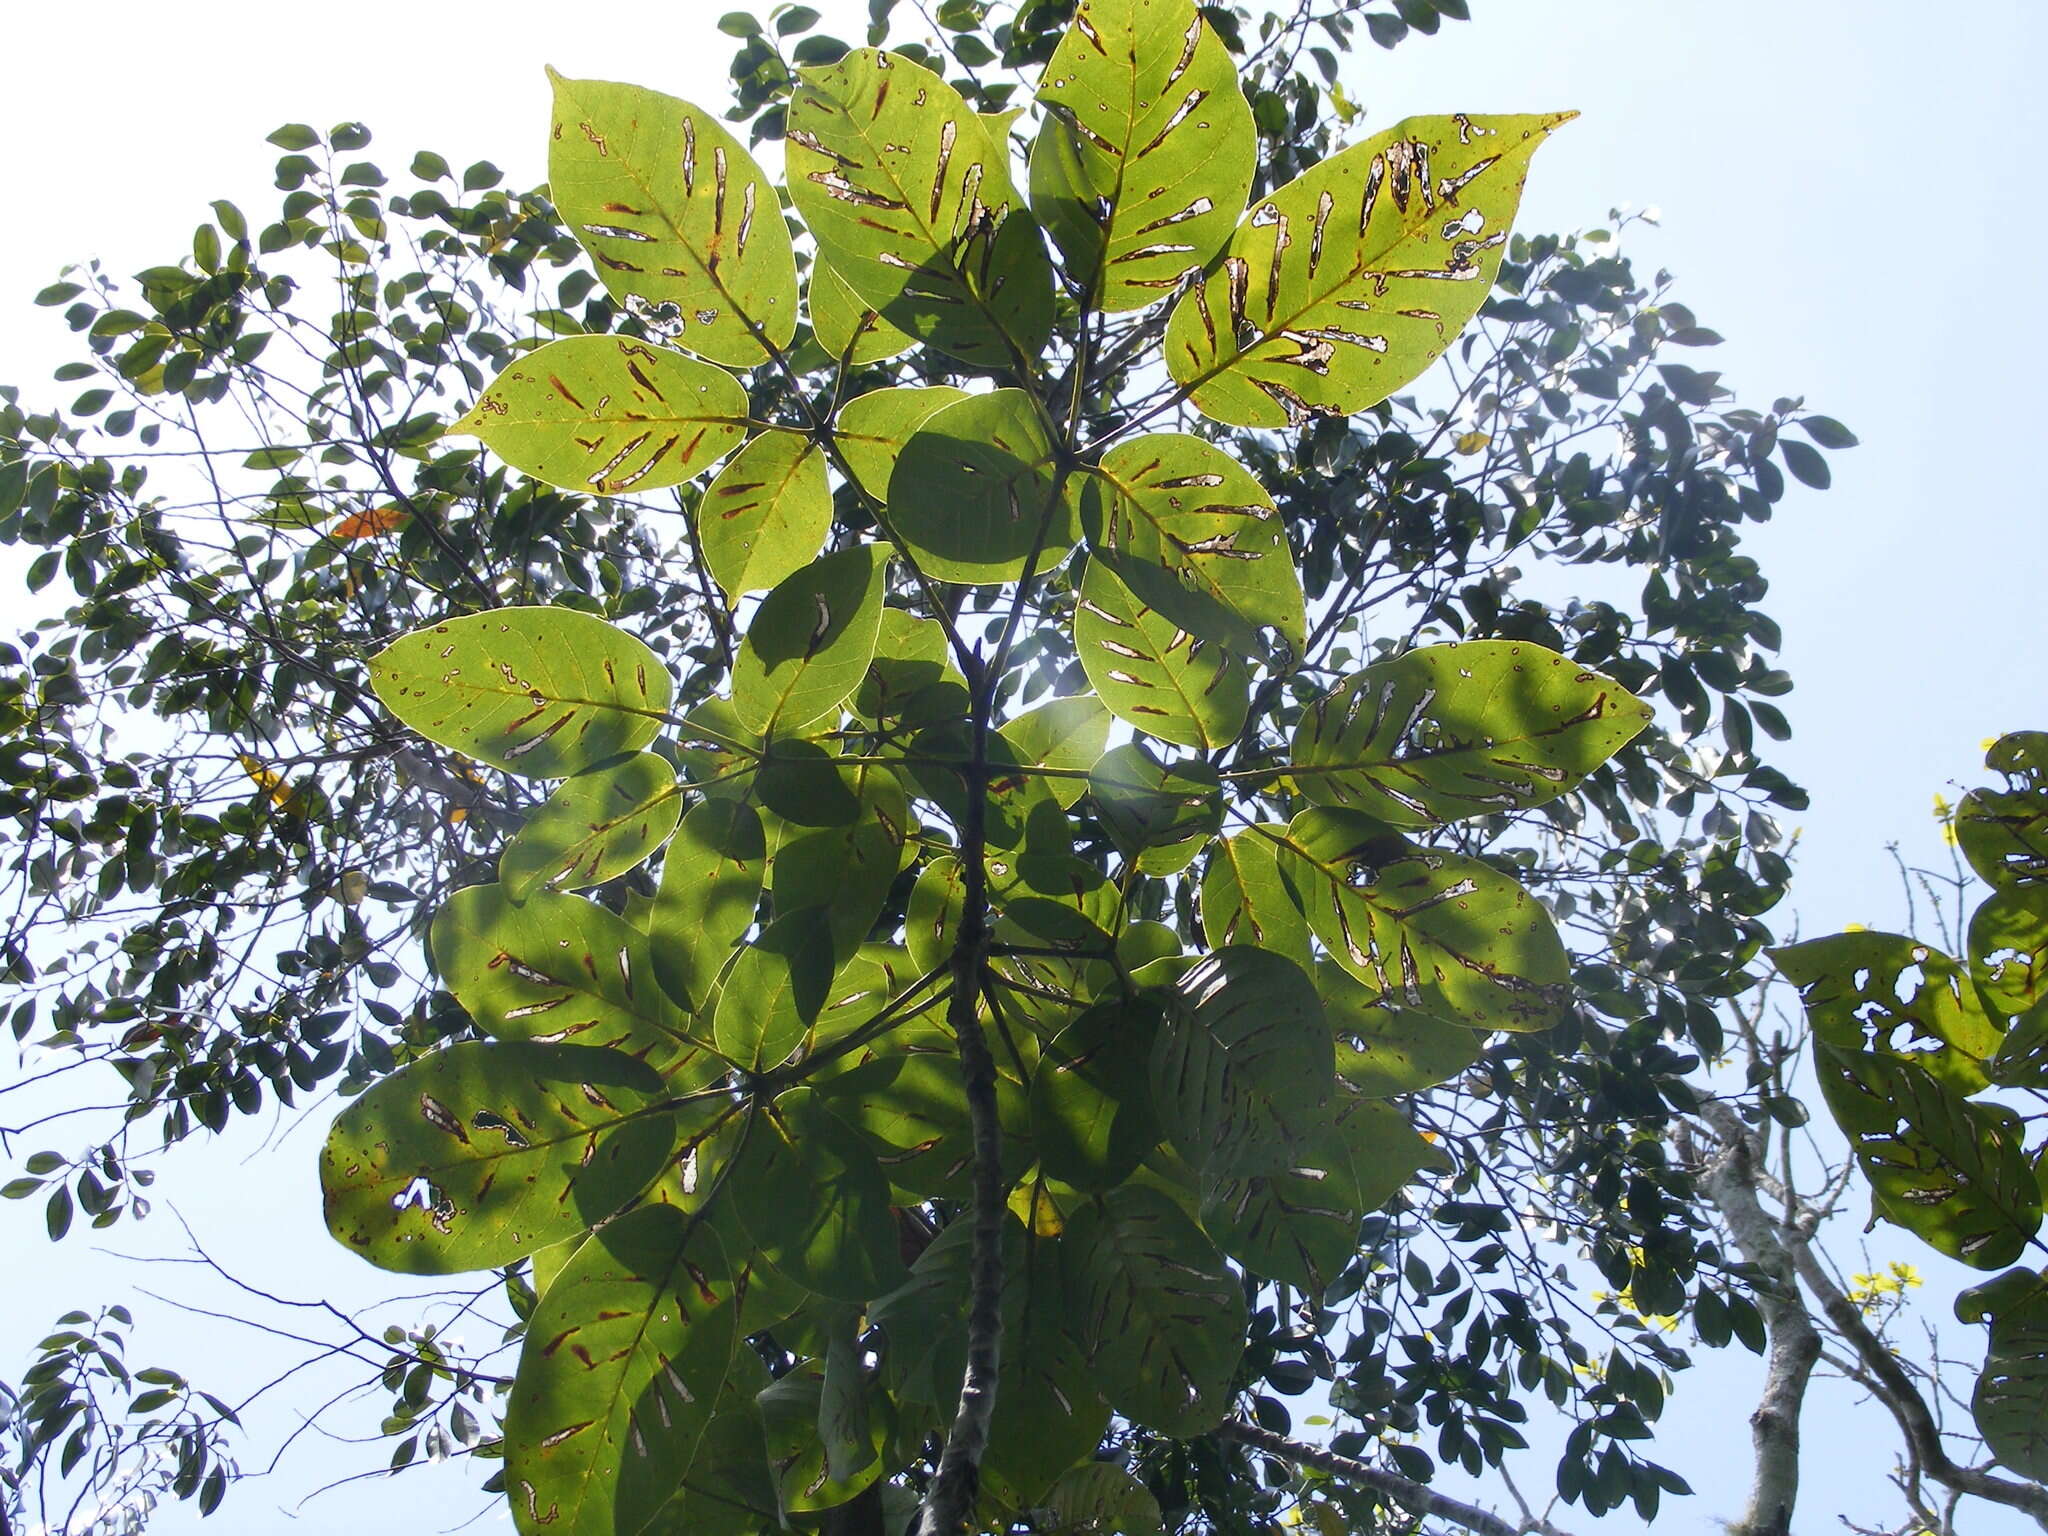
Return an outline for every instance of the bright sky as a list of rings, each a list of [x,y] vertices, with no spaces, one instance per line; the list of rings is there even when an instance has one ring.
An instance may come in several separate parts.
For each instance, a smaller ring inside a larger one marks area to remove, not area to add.
[[[1680,297],[1730,343],[1686,360],[1720,370],[1748,405],[1794,394],[1852,426],[1864,446],[1832,458],[1835,489],[1793,493],[1748,546],[1774,584],[1767,610],[1784,626],[1795,737],[1778,759],[1810,788],[1794,902],[1807,933],[1904,920],[1887,841],[1922,861],[1938,858],[1929,797],[1977,782],[1983,738],[2048,722],[2040,659],[2048,554],[2041,483],[2021,469],[2047,335],[2014,274],[2041,246],[2048,9],[2020,0],[1986,0],[1954,11],[1898,0],[1471,0],[1477,19],[1387,54],[1369,46],[1346,70],[1373,128],[1413,111],[1579,109],[1585,114],[1538,157],[1520,225],[1528,231],[1596,226],[1620,202],[1661,207],[1664,227],[1630,236],[1638,266],[1676,271]],[[72,354],[60,320],[27,302],[65,263],[97,254],[118,274],[177,258],[210,198],[230,196],[254,217],[271,197],[266,133],[284,121],[364,120],[377,132],[370,156],[396,171],[424,146],[457,164],[490,157],[520,186],[543,178],[546,62],[570,74],[629,79],[722,108],[730,41],[712,31],[721,4],[626,1],[561,11],[505,0],[489,9],[364,0],[345,6],[270,6],[202,24],[132,0],[110,0],[83,14],[52,6],[14,7],[0,64],[0,135],[13,211],[0,259],[0,377],[43,403],[69,398],[48,371]],[[173,1159],[159,1191],[231,1269],[272,1291],[357,1305],[388,1292],[388,1280],[336,1250],[321,1229],[313,1169],[324,1109],[253,1156],[246,1141]],[[201,1276],[135,1268],[71,1241],[46,1249],[30,1209],[12,1209],[0,1293],[0,1376],[15,1376],[42,1327],[66,1305],[140,1285],[236,1312]],[[1739,1350],[1684,1378],[1653,1453],[1684,1472],[1705,1497],[1667,1509],[1666,1528],[1735,1515],[1756,1374]],[[1810,1419],[1803,1527],[1889,1517],[1890,1423],[1841,1399]],[[472,1475],[449,1469],[354,1485],[297,1510],[298,1531],[446,1530],[479,1510]],[[244,1329],[187,1319],[150,1302],[138,1353],[212,1380],[261,1379],[270,1349]],[[322,1478],[370,1463],[376,1449],[312,1442],[271,1482],[242,1487],[205,1529],[218,1535],[279,1530],[278,1510]],[[166,1215],[109,1234],[112,1253],[178,1253],[182,1236]],[[1889,1227],[1870,1235],[1872,1258],[1941,1262]],[[812,0],[854,42],[865,5]],[[1978,1358],[1982,1335],[1951,1328],[1955,1352]],[[1937,1276],[1923,1295],[1936,1313],[1953,1282]],[[1986,1510],[1972,1530],[2019,1529]],[[158,1531],[194,1528],[191,1516],[166,1513]]]

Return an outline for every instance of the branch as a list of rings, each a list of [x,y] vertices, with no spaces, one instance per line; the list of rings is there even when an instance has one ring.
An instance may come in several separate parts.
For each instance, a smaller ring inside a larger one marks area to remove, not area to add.
[[[1728,1529],[1731,1536],[1787,1536],[1798,1494],[1800,1419],[1807,1388],[1823,1344],[1800,1293],[1792,1261],[1775,1222],[1764,1211],[1758,1198],[1759,1148],[1736,1113],[1724,1104],[1709,1102],[1700,1111],[1722,1141],[1721,1151],[1703,1172],[1702,1188],[1723,1216],[1746,1261],[1758,1272],[1753,1289],[1768,1332],[1769,1346],[1763,1391],[1750,1419],[1756,1468],[1747,1509]]]
[[[1494,1513],[1443,1495],[1417,1482],[1331,1450],[1288,1439],[1256,1425],[1228,1419],[1213,1432],[1217,1438],[1242,1444],[1298,1466],[1309,1467],[1378,1493],[1419,1518],[1435,1518],[1449,1521],[1481,1536],[1567,1536],[1544,1519],[1530,1515],[1512,1523]]]
[[[1784,1244],[1794,1263],[1797,1274],[1815,1296],[1833,1327],[1855,1351],[1860,1362],[1881,1389],[1875,1393],[1893,1414],[1923,1474],[1958,1492],[2020,1510],[2048,1531],[2048,1487],[2008,1479],[1952,1461],[1926,1400],[1891,1349],[1871,1330],[1860,1311],[1834,1283],[1811,1250],[1805,1232],[1786,1233]]]

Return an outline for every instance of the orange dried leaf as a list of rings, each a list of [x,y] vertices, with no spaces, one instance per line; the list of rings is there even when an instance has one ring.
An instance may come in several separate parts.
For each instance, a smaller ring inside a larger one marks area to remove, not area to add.
[[[346,516],[330,530],[330,536],[337,540],[353,540],[380,536],[401,527],[408,519],[408,514],[396,506],[369,509]]]

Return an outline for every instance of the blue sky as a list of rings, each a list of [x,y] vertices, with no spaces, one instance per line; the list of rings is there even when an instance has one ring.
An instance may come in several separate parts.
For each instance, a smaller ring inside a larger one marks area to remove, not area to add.
[[[2048,721],[2042,670],[2045,496],[2025,457],[2041,374],[2045,325],[2017,270],[2040,249],[2048,8],[2001,0],[1952,9],[1882,0],[1471,0],[1476,19],[1387,54],[1370,47],[1347,63],[1348,85],[1376,128],[1412,111],[1579,109],[1585,114],[1538,157],[1520,225],[1529,230],[1598,226],[1620,201],[1662,209],[1662,228],[1631,230],[1627,248],[1642,268],[1671,267],[1682,299],[1729,343],[1686,360],[1720,370],[1747,405],[1795,394],[1853,427],[1864,446],[1832,457],[1834,490],[1793,493],[1749,545],[1773,583],[1767,609],[1784,627],[1796,736],[1779,757],[1814,793],[1802,830],[1794,905],[1807,933],[1903,920],[1887,841],[1923,862],[1940,857],[1929,797],[1977,782],[1982,739]],[[174,258],[213,196],[264,207],[272,152],[260,139],[281,121],[366,120],[389,166],[428,146],[458,163],[489,156],[522,185],[542,179],[545,61],[568,73],[630,79],[722,106],[729,41],[710,30],[721,5],[617,3],[601,7],[302,6],[174,25],[159,8],[116,2],[91,15],[42,6],[10,16],[0,102],[12,217],[0,261],[0,379],[36,393],[69,350],[60,322],[26,302],[66,262],[97,254],[118,272]],[[230,1266],[279,1292],[370,1299],[386,1281],[333,1249],[320,1228],[312,1172],[324,1111],[251,1157],[243,1144],[173,1160],[162,1191]],[[1660,1451],[1709,1495],[1663,1522],[1684,1530],[1734,1512],[1754,1366],[1739,1354],[1681,1383]],[[196,1299],[209,1289],[188,1276],[137,1272],[71,1241],[51,1252],[16,1225],[7,1246],[28,1256],[0,1282],[0,1374],[11,1374],[60,1299],[140,1283]],[[1804,1527],[1829,1528],[1837,1511],[1867,1523],[1893,1510],[1880,1483],[1894,1442],[1879,1410],[1815,1416]],[[461,1472],[355,1486],[306,1506],[295,1528],[335,1532],[386,1519],[417,1532],[453,1526],[479,1507]],[[279,1501],[374,1451],[307,1448],[275,1482],[241,1490],[209,1531],[272,1531]],[[152,1310],[148,1354],[231,1372],[255,1370],[249,1335]],[[162,1217],[110,1244],[120,1252],[178,1252],[180,1234]],[[1871,1255],[1939,1265],[1902,1233],[1871,1234]],[[1952,1328],[1956,1350],[1975,1356],[1979,1336]],[[2017,1529],[1987,1511],[1972,1530]]]

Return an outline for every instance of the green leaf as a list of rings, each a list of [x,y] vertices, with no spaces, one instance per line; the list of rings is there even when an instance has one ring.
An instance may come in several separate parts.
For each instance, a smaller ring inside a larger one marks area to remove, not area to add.
[[[338,1116],[320,1158],[320,1176],[328,1228],[340,1243],[382,1268],[408,1273],[443,1273],[501,1265],[574,1235],[614,1214],[660,1173],[679,1134],[676,1115],[660,1111],[667,1089],[654,1069],[619,1052],[577,1046],[465,1041],[423,1058],[373,1086]]]
[[[1081,517],[1094,557],[1109,565],[1137,598],[1189,633],[1246,655],[1260,651],[1260,627],[1274,627],[1297,656],[1304,643],[1304,599],[1279,513],[1258,481],[1234,458],[1214,444],[1183,434],[1152,434],[1118,444],[1082,484]]]
[[[902,609],[889,607],[882,615],[875,658],[851,705],[854,714],[869,725],[889,721],[908,728],[965,719],[970,705],[965,679],[951,661],[943,628],[934,620],[920,618]]]
[[[950,1050],[929,1050],[914,1041],[908,1049],[892,1035],[889,1045],[875,1048],[888,1051],[818,1084],[819,1099],[865,1139],[903,1205],[926,1199],[971,1200],[973,1166],[972,1129],[957,1054]],[[998,1116],[1005,1130],[1005,1168],[1014,1172],[1030,1162],[1017,1135],[1030,1119],[1021,1089],[1006,1079],[997,1080]]]
[[[1290,822],[1281,854],[1281,868],[1301,893],[1309,924],[1334,960],[1370,990],[1386,1009],[1415,1009],[1480,1030],[1534,1031],[1553,1027],[1571,1012],[1570,961],[1547,910],[1519,883],[1480,860],[1416,844],[1359,812],[1316,807],[1302,812]]]
[[[1242,945],[1216,949],[1185,971],[1171,988],[1152,994],[1164,1007],[1164,1019],[1149,1056],[1153,1105],[1172,1143],[1195,1167],[1229,1171],[1257,1167],[1285,1149],[1302,1119],[1324,1101],[1334,1080],[1332,1041],[1320,1001],[1307,975],[1291,959]]]
[[[771,1265],[796,1283],[835,1300],[863,1302],[886,1293],[904,1280],[887,1176],[855,1131],[829,1112],[809,1089],[795,1089],[778,1098],[772,1110],[758,1117],[743,1151],[732,1166],[729,1192],[741,1221]]]
[[[641,752],[599,764],[563,782],[544,806],[534,813],[500,855],[500,879],[506,891],[516,902],[538,889],[575,890],[601,884],[639,865],[669,838],[682,814],[682,794],[671,763],[655,753]]]
[[[1086,287],[1093,307],[1113,312],[1146,307],[1173,292],[1186,272],[1200,269],[1228,238],[1244,207],[1256,162],[1257,134],[1227,50],[1199,17],[1193,0],[1085,0],[1043,72],[1037,97],[1046,114],[1030,163],[1031,204],[1063,254],[1070,278]]]
[[[480,396],[475,406],[447,429],[449,435],[475,435],[512,466],[545,483],[570,490],[603,495],[651,491],[684,483],[741,442],[748,422],[747,399],[738,381],[722,369],[622,335],[564,337],[514,359]]]
[[[648,937],[602,907],[576,896],[538,891],[519,903],[503,884],[486,884],[458,890],[436,914],[430,932],[431,952],[444,983],[482,1029],[499,1038],[610,1047],[665,1068],[687,1038],[687,1020],[657,982]]]
[[[1163,764],[1141,744],[1134,742],[1111,749],[1090,771],[1088,782],[1103,828],[1117,848],[1144,874],[1171,875],[1188,866],[1218,832],[1223,818],[1219,771],[1199,757]]]
[[[746,1280],[711,1227],[669,1207],[648,1205],[606,1226],[585,1243],[545,1292],[529,1321],[505,1422],[506,1487],[521,1536],[612,1536],[617,1531],[681,1528],[654,1517],[674,1511],[684,1476],[698,1457],[714,1407],[735,1364]]]
[[[808,298],[815,337],[820,347],[835,360],[844,360],[849,367],[865,367],[897,357],[916,344],[915,338],[883,319],[877,310],[865,303],[829,264],[821,260],[814,264],[808,286]]]
[[[1030,1103],[1033,1141],[1044,1175],[1083,1191],[1103,1191],[1122,1183],[1160,1140],[1161,1130],[1152,1105],[1146,1063],[1159,1028],[1159,1008],[1145,999],[1119,999],[1090,1008],[1046,1045],[1032,1079]]]
[[[966,392],[949,385],[876,389],[855,397],[841,408],[834,423],[833,437],[850,471],[862,488],[878,502],[886,502],[894,469],[906,443],[939,410],[969,398]]]
[[[1340,1078],[1365,1097],[1382,1098],[1416,1092],[1453,1079],[1480,1059],[1487,1039],[1483,1032],[1414,1008],[1387,1006],[1383,994],[1326,958],[1315,963],[1313,975],[1337,1039],[1336,1068]]]
[[[803,71],[789,108],[786,159],[791,197],[824,258],[866,304],[903,331],[972,365],[1002,367],[1034,364],[1052,328],[1052,282],[1040,232],[1009,180],[1007,149],[953,88],[938,76],[907,58],[870,49],[855,50],[831,66]]]
[[[1234,944],[1256,946],[1284,956],[1306,970],[1312,965],[1309,930],[1299,896],[1282,876],[1274,835],[1284,832],[1283,826],[1265,825],[1222,839],[1202,875],[1200,909],[1205,938],[1212,949]]]
[[[1295,734],[1291,774],[1310,801],[1359,809],[1393,826],[1410,828],[1541,805],[1567,793],[1647,726],[1654,712],[1620,685],[1540,646],[1520,641],[1474,641],[1420,648],[1353,674],[1305,712]]]
[[[700,1007],[707,1003],[735,944],[754,922],[766,871],[766,842],[759,814],[742,800],[706,799],[686,814],[664,858],[661,881],[651,908],[647,928],[655,975],[671,996]]]
[[[1160,1432],[1184,1438],[1213,1428],[1228,1408],[1230,1384],[1244,1347],[1247,1316],[1242,1287],[1208,1239],[1169,1197],[1146,1185],[1124,1185],[1086,1203],[1070,1219],[1060,1241],[1068,1289],[1093,1349],[1098,1385],[1115,1410]]]
[[[1986,766],[2009,777],[2008,790],[1974,789],[1957,805],[1953,826],[1960,847],[1978,875],[1996,888],[2048,880],[2048,732],[2015,732],[1997,740],[1987,752]]]
[[[1206,416],[1232,425],[1265,428],[1298,426],[1316,414],[1345,415],[1375,405],[1418,377],[1458,337],[1492,289],[1531,155],[1546,136],[1574,114],[1418,117],[1335,154],[1256,204],[1204,278],[1173,309],[1165,340],[1167,368]]]
[[[769,589],[814,559],[832,527],[832,507],[824,456],[814,442],[794,432],[765,432],[750,440],[716,476],[704,494],[696,515],[705,562],[730,604],[747,592]]]
[[[1090,560],[1085,573],[1074,628],[1075,643],[1086,676],[1112,714],[1151,736],[1179,745],[1211,751],[1234,741],[1244,726],[1249,706],[1249,684],[1242,663],[1223,649],[1190,634],[1139,600],[1103,562]]]
[[[928,860],[912,889],[906,905],[904,941],[913,965],[926,973],[945,963],[953,952],[965,899],[965,879],[959,862],[949,855]]]
[[[843,962],[861,946],[883,908],[901,865],[909,819],[908,800],[894,775],[885,767],[862,763],[841,770],[851,791],[852,815],[833,814],[828,825],[812,826],[778,819],[772,863],[771,891],[778,914],[813,906],[826,908],[835,955]]]
[[[2048,999],[2035,1004],[2012,1020],[1988,1069],[1989,1081],[2003,1087],[2048,1089]]]
[[[859,1426],[863,1440],[857,1450],[864,1455],[857,1467],[838,1476],[833,1473],[828,1446],[819,1435],[826,1385],[825,1370],[816,1363],[800,1364],[765,1387],[757,1395],[769,1462],[774,1475],[780,1506],[785,1516],[802,1516],[842,1506],[875,1481],[883,1471],[882,1457],[890,1437],[890,1416],[878,1411]],[[886,1408],[886,1399],[876,1398],[876,1407]]]
[[[685,101],[631,85],[564,78],[549,70],[555,97],[549,155],[549,193],[560,215],[589,251],[608,291],[652,332],[712,361],[736,367],[752,367],[792,341],[797,319],[797,279],[792,246],[775,187],[718,118]]]
[[[1081,777],[1101,758],[1108,741],[1111,716],[1100,700],[1090,693],[1053,699],[1002,724],[1001,737],[1014,748],[1019,764],[1061,770],[1065,776],[1039,778],[1048,794],[1063,808],[1071,808],[1086,790],[1086,781]]]
[[[2021,1013],[2048,997],[2048,884],[2032,883],[1996,890],[1981,903],[1972,917],[1969,930],[1970,972],[1987,1007],[2009,1017]]]
[[[722,1056],[751,1071],[765,1071],[784,1063],[800,1044],[826,1002],[836,968],[833,930],[829,909],[815,906],[783,912],[740,952],[718,996],[712,1034]]]
[[[1879,1212],[1948,1256],[1981,1269],[2003,1268],[2022,1254],[2041,1224],[2043,1195],[2023,1152],[2025,1129],[2016,1113],[1999,1105],[1971,1103],[1905,1057],[1833,1047],[1816,1033],[1813,1048],[1824,1099],[1848,1138],[1874,1194]]]
[[[1090,947],[1107,946],[1122,924],[1122,899],[1118,887],[1090,862],[1066,854],[996,851],[987,859],[988,887],[991,900],[1002,913],[1004,926],[1014,927],[1027,942]]]
[[[370,660],[371,680],[380,700],[405,724],[429,739],[501,769],[537,778],[563,778],[648,745],[661,727],[673,696],[673,682],[662,659],[642,642],[594,616],[566,608],[522,607],[453,618],[400,637]]]
[[[1204,1175],[1202,1179],[1201,1225],[1223,1250],[1258,1275],[1299,1287],[1310,1299],[1318,1297],[1357,1252],[1361,1217],[1384,1203],[1423,1166],[1442,1159],[1395,1108],[1380,1101],[1340,1092],[1304,1123],[1283,1164],[1231,1176]]]
[[[983,586],[1020,580],[1026,569],[1045,572],[1060,562],[1079,537],[1072,493],[1053,494],[1058,483],[1051,441],[1028,393],[1018,389],[998,389],[944,406],[927,417],[905,443],[890,475],[887,519],[928,577]]]
[[[1838,934],[1769,952],[1784,975],[1797,987],[1816,1039],[1836,1049],[1872,1051],[1913,1063],[1959,1094],[1972,1095],[1987,1086],[1986,1063],[2000,1048],[2000,1030],[1985,1013],[1975,987],[1956,961],[1909,937],[1866,931]]]
[[[1062,1473],[1045,1496],[1044,1505],[1055,1523],[1041,1528],[1053,1536],[1163,1536],[1164,1524],[1158,1501],[1151,1491],[1123,1468],[1107,1462],[1092,1461]]]
[[[2038,1482],[2048,1482],[2048,1290],[2038,1272],[2012,1270],[1958,1296],[1955,1312],[1964,1321],[1988,1320],[1991,1329],[1985,1366],[1978,1379],[1971,1402],[1972,1416],[1990,1451],[2007,1469]]]
[[[753,617],[734,666],[732,704],[743,725],[762,734],[793,735],[835,710],[858,686],[874,655],[882,607],[886,556],[876,545],[864,543],[824,556],[784,579],[767,595]]]

